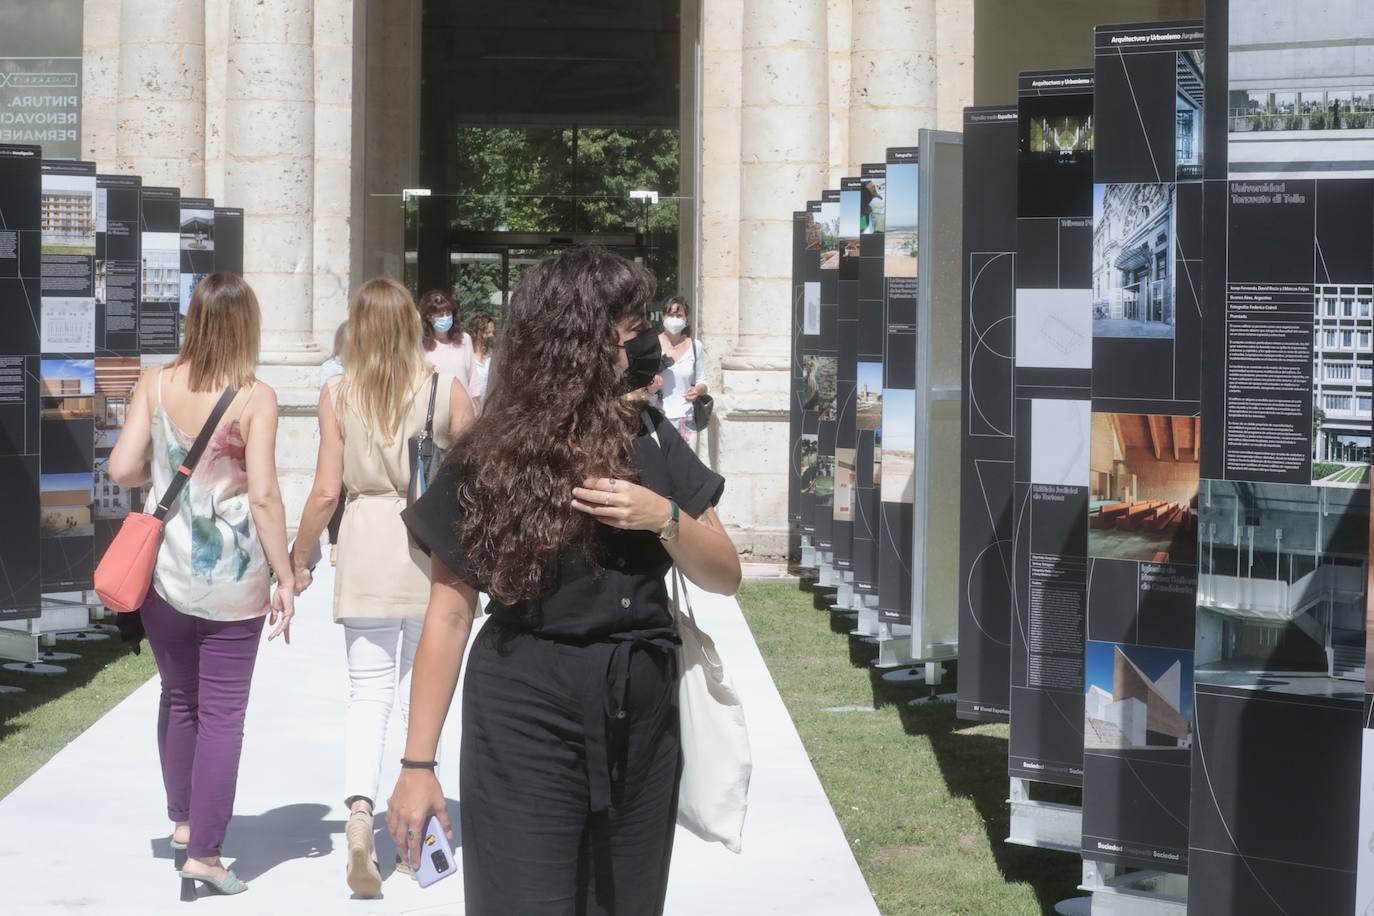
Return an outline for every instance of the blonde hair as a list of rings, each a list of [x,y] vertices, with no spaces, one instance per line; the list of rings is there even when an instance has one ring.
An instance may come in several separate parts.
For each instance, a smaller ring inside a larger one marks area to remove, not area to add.
[[[338,390],[340,407],[350,402],[372,434],[380,433],[388,445],[393,441],[408,410],[419,376],[429,374],[421,350],[421,321],[409,292],[400,284],[389,278],[380,277],[369,280],[360,287],[350,303],[347,336],[343,358],[345,372]]]
[[[241,387],[253,381],[259,353],[261,320],[259,304],[251,287],[238,275],[217,271],[204,277],[194,287],[184,323],[184,339],[179,353],[171,366],[187,366],[189,375],[189,386],[192,392],[212,391],[231,385]]]

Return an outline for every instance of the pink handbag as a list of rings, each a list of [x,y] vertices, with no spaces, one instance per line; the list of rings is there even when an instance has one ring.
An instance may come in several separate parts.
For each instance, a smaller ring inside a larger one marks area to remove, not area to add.
[[[232,386],[225,389],[155,509],[154,513],[130,512],[94,572],[94,589],[106,607],[121,613],[131,613],[141,608],[151,587],[158,554],[161,544],[165,517],[191,475],[220,420],[237,393],[238,387]]]

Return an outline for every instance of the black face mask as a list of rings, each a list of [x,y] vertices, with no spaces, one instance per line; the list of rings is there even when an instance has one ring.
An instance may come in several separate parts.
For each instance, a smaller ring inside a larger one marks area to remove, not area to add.
[[[662,354],[658,333],[652,329],[647,329],[624,343],[629,365],[622,377],[626,391],[633,391],[651,384],[656,374],[660,371]]]

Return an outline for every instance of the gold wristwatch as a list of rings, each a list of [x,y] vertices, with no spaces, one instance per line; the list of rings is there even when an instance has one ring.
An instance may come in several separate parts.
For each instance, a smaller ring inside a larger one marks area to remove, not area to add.
[[[677,538],[679,531],[679,526],[680,510],[678,505],[675,500],[670,499],[671,513],[670,518],[659,533],[660,539],[664,541],[671,541]]]

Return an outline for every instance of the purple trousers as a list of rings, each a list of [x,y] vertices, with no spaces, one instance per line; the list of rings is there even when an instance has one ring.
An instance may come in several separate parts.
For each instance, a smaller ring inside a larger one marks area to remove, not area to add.
[[[265,616],[230,622],[213,621],[181,613],[169,605],[152,590],[141,609],[142,622],[160,674],[162,688],[158,724],[158,742],[169,819],[190,822],[189,856],[200,858],[219,856],[233,807],[250,685]]]

